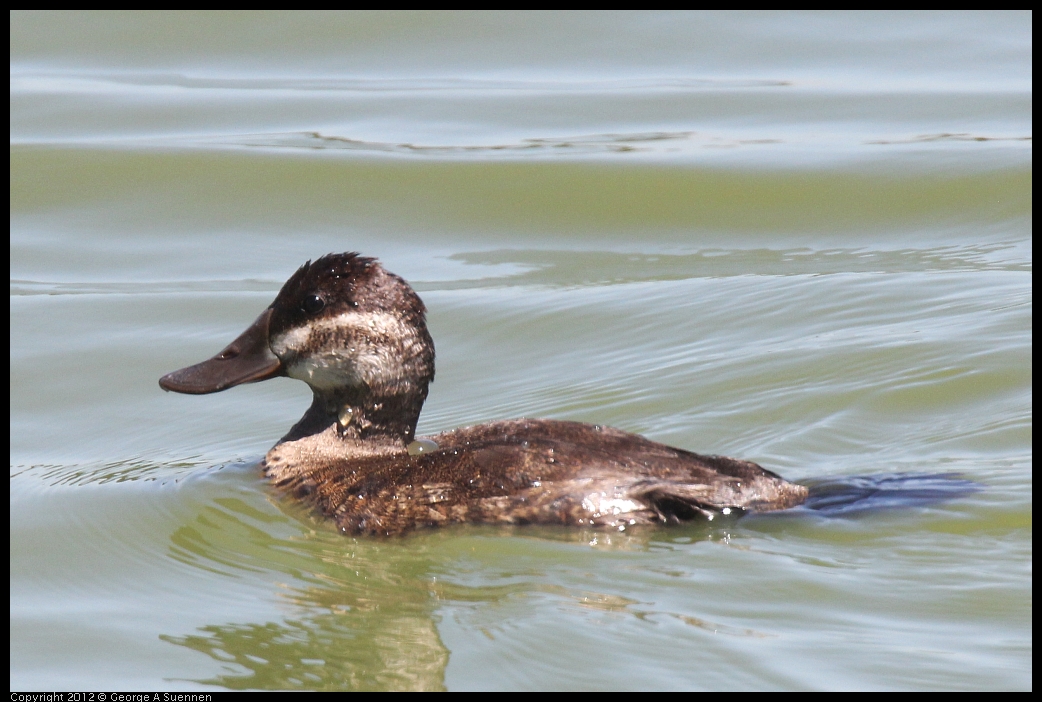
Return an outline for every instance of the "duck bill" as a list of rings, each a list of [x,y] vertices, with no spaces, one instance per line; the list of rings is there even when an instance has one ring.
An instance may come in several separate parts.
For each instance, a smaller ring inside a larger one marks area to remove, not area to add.
[[[253,324],[221,352],[209,360],[169,373],[158,381],[164,390],[188,394],[207,394],[221,391],[240,384],[256,382],[283,374],[282,366],[277,356],[271,351],[268,343],[270,318],[273,311],[269,308],[257,318]]]

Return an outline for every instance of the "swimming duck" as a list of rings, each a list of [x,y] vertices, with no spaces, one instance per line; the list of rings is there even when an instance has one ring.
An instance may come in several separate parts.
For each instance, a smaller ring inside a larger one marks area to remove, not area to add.
[[[164,390],[201,395],[284,375],[309,384],[314,400],[302,419],[264,456],[263,469],[275,486],[317,507],[346,533],[394,535],[414,528],[464,522],[589,526],[623,530],[632,525],[673,523],[752,511],[769,511],[793,507],[805,501],[808,491],[751,462],[689,452],[610,427],[568,421],[533,419],[498,421],[417,438],[414,431],[434,373],[435,347],[426,326],[424,303],[404,279],[385,270],[376,260],[354,253],[329,254],[300,267],[251,326],[214,358],[163,376],[158,383]]]

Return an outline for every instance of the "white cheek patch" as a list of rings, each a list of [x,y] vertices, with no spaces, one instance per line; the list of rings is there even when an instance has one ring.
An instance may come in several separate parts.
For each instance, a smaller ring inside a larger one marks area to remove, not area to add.
[[[311,332],[311,328],[307,326],[291,329],[274,337],[269,340],[269,346],[273,353],[280,358],[282,358],[292,351],[302,349],[307,347]]]
[[[270,339],[270,349],[280,358],[296,356],[298,360],[286,366],[287,376],[302,380],[317,389],[357,386],[363,383],[373,386],[401,381],[403,359],[399,357],[403,348],[411,346],[416,340],[415,330],[391,313],[363,313],[347,312],[332,318],[320,320],[282,333]]]
[[[303,360],[288,366],[287,371],[288,376],[305,382],[314,388],[325,390],[360,385],[361,378],[355,370],[355,365],[351,356],[332,353],[326,353],[319,355],[309,355]]]

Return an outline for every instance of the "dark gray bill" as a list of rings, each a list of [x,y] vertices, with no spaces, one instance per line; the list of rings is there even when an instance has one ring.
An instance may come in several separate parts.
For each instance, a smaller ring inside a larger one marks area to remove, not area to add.
[[[268,344],[269,324],[272,311],[270,307],[256,319],[254,323],[219,354],[208,360],[164,375],[158,382],[164,390],[188,394],[207,394],[221,391],[240,384],[260,381],[282,374],[282,367],[279,360],[270,349]]]

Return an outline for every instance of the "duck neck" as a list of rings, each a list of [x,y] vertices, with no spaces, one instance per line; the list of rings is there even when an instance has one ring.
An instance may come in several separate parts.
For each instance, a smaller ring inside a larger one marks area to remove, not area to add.
[[[336,426],[336,435],[346,442],[387,445],[404,449],[414,438],[416,425],[427,393],[425,387],[420,395],[385,394],[378,395],[365,388],[351,388],[328,391],[313,390],[313,402],[303,417],[281,441],[293,441],[328,431],[331,427]]]

